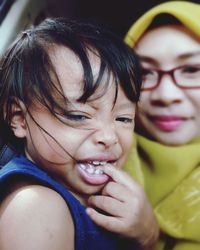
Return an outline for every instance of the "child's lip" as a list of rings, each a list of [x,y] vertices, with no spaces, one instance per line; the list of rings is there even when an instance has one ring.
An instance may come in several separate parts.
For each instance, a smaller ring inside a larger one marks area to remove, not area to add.
[[[95,162],[100,162],[104,163],[102,162],[112,163],[116,162],[118,158],[112,155],[105,154],[103,155],[98,155],[87,157],[83,159],[78,160],[78,162],[86,163]]]

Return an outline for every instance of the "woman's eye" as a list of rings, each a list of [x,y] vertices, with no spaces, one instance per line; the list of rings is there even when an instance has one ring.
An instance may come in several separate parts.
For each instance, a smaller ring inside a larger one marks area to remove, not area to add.
[[[133,119],[132,118],[124,117],[119,117],[115,120],[118,121],[125,123],[133,123]]]
[[[144,77],[149,76],[154,74],[153,71],[154,70],[143,68],[142,69],[142,76]]]
[[[200,71],[200,66],[194,66],[190,65],[192,66],[186,66],[182,68],[182,73],[185,74],[192,74],[199,73]]]

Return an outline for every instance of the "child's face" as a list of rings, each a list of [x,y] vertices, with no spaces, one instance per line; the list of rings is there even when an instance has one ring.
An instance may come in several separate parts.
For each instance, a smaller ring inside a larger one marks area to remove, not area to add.
[[[27,141],[26,150],[27,157],[41,166],[71,190],[75,194],[92,194],[98,192],[105,184],[108,180],[108,176],[101,173],[100,166],[108,163],[117,168],[121,168],[126,159],[132,144],[134,123],[135,106],[132,102],[128,100],[120,87],[116,103],[113,107],[113,102],[115,94],[115,86],[111,77],[109,81],[109,87],[103,96],[96,100],[91,101],[84,104],[76,101],[82,95],[83,79],[83,73],[81,63],[71,51],[62,47],[51,52],[51,59],[56,68],[64,93],[72,104],[67,108],[71,115],[64,117],[61,116],[62,122],[57,119],[46,109],[38,104],[37,107],[31,108],[31,114],[37,122],[44,130],[38,127],[28,114],[26,116],[26,127],[22,124],[21,128],[24,132]],[[90,59],[93,70],[94,77],[98,74],[99,66],[99,59],[90,52]],[[102,89],[95,91],[95,96],[102,93]],[[47,131],[55,140],[43,131]]]
[[[164,74],[160,81],[155,80],[155,83],[159,83],[156,87],[149,90],[142,91],[139,107],[137,115],[140,122],[139,126],[152,138],[161,143],[169,145],[180,145],[188,142],[200,136],[200,73],[199,69],[200,61],[200,39],[193,36],[186,28],[179,26],[164,26],[148,31],[141,39],[138,43],[136,50],[142,61],[142,66],[150,72],[146,77],[149,81],[146,80],[148,87],[153,76],[152,70],[164,70],[166,71],[174,69],[178,67],[184,67],[182,70],[176,71],[175,76],[177,84],[190,86],[190,84],[199,87],[195,89],[190,88],[186,89],[178,87],[175,83],[175,80],[168,74]]]

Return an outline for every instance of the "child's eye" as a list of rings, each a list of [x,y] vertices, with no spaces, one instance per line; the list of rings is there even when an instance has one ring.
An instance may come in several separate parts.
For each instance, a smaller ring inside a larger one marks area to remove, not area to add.
[[[119,121],[125,123],[133,123],[133,119],[132,118],[124,117],[119,117],[115,119],[117,120],[115,121]]]
[[[88,115],[84,113],[83,114],[81,113],[67,112],[64,114],[57,114],[58,119],[64,123],[66,123],[66,124],[70,123],[70,124],[74,122],[80,122],[80,123],[84,122],[88,119],[90,119],[89,115]]]
[[[83,114],[81,114],[69,113],[65,115],[65,118],[70,120],[73,121],[83,121],[87,119],[89,119],[89,117]]]

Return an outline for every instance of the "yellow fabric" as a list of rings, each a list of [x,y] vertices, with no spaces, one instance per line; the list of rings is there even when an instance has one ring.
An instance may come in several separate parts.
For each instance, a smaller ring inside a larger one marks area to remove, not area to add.
[[[200,4],[188,2],[186,1],[170,1],[165,3],[164,3],[157,6],[153,8],[147,12],[133,24],[133,25],[129,30],[125,38],[125,41],[129,46],[134,47],[135,44],[149,26],[155,17],[163,13],[167,13],[173,16],[178,19],[181,23],[198,36],[200,36]]]
[[[161,228],[164,233],[164,237],[160,240],[155,250],[200,250],[200,140],[178,147],[168,147],[149,140],[141,136],[137,136],[137,150],[134,147],[125,167],[126,171],[143,186],[154,208],[155,213]],[[148,28],[156,16],[163,13],[167,13],[178,19],[181,23],[198,36],[200,36],[200,4],[194,3],[187,1],[169,1],[156,6],[151,9],[135,22],[126,35],[125,40],[129,46],[134,47],[138,40]]]
[[[200,249],[200,140],[197,140],[193,143],[177,147],[166,146],[149,140],[141,136],[137,135],[137,152],[129,158],[125,166],[125,170],[143,185],[151,203],[152,203],[157,219],[162,230],[169,236],[177,239],[173,244],[175,245],[169,250],[193,250]],[[156,249],[165,249],[163,245],[160,241]],[[134,170],[136,167],[137,171]]]

